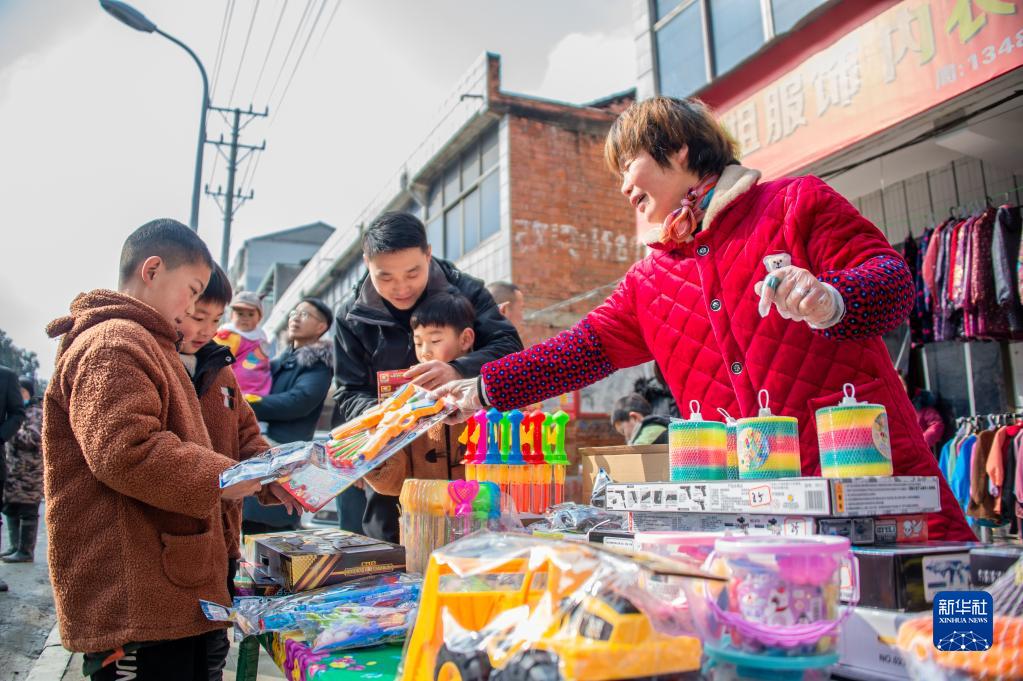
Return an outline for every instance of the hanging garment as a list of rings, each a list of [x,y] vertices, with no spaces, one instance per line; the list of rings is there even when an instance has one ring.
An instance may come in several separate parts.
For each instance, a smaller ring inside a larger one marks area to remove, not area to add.
[[[950,485],[953,493],[965,513],[970,499],[970,485],[972,454],[978,437],[971,433],[961,443],[959,449],[959,455],[951,474]]]
[[[934,308],[937,304],[935,290],[936,269],[940,250],[943,232],[948,223],[943,223],[936,226],[931,233],[925,250],[921,268],[921,274],[928,300]]]
[[[1002,308],[1011,338],[1023,338],[1023,307],[1020,302],[1019,283],[1018,274],[1015,266],[1018,261],[1021,235],[1023,231],[1021,224],[1020,208],[1003,205],[997,211],[992,230],[992,261],[995,284],[995,293],[997,304]]]
[[[994,209],[988,209],[975,220],[970,235],[971,239],[970,256],[970,288],[969,292],[970,304],[973,320],[973,337],[994,340],[1007,339],[1009,335],[1008,328],[1004,313],[997,300],[992,251],[992,243],[995,213]]]
[[[989,483],[989,493],[995,498],[994,509],[995,514],[1002,518],[1007,489],[1006,480],[1006,473],[1009,462],[1010,449],[1014,437],[1020,430],[1018,426],[1013,425],[997,429],[992,445],[986,467]]]
[[[1013,490],[1015,498],[1015,514],[1018,519],[1023,519],[1023,465],[1020,464],[1020,458],[1023,453],[1023,428],[1021,431],[1013,440],[1013,449],[1016,455],[1015,473],[1013,483]]]
[[[949,297],[947,293],[949,266],[950,259],[949,254],[950,246],[955,226],[954,221],[949,221],[942,227],[936,260],[934,276],[934,291],[933,295],[934,309],[935,341],[942,341],[949,340],[948,335]]]
[[[934,340],[934,334],[933,313],[930,294],[925,284],[923,276],[923,261],[934,230],[926,230],[919,240],[914,240],[911,236],[907,238],[906,248],[907,256],[907,263],[912,254],[913,261],[910,265],[914,283],[915,293],[914,304],[910,316],[910,323],[912,347],[919,347]]]
[[[991,428],[978,433],[971,460],[969,485],[970,489],[970,496],[966,511],[969,516],[976,519],[991,522],[999,521],[1000,516],[995,513],[995,499],[989,491],[989,480],[987,472],[987,465],[996,433]]]

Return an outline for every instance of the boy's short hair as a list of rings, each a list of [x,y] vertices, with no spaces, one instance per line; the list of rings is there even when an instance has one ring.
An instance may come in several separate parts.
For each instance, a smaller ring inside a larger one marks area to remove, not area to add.
[[[32,378],[23,377],[19,379],[19,385],[22,389],[26,390],[29,394],[30,399],[35,397],[35,382]]]
[[[410,323],[412,330],[425,326],[450,327],[459,332],[474,326],[476,315],[475,310],[471,302],[464,296],[449,292],[439,292],[431,295],[416,308],[411,317]]]
[[[693,98],[685,99],[657,96],[633,104],[620,115],[611,126],[605,141],[605,161],[611,171],[616,173],[624,171],[624,165],[640,152],[645,151],[662,167],[670,166],[669,156],[686,145],[688,149],[687,165],[690,170],[701,178],[708,175],[721,173],[726,165],[737,163],[738,147],[735,141],[701,100]]]
[[[515,284],[507,281],[496,281],[485,285],[498,305],[515,300],[515,293],[520,292],[521,288]]]
[[[232,287],[227,275],[219,265],[214,264],[212,269],[210,278],[206,287],[197,302],[210,303],[217,304],[226,307],[232,299],[233,293]]]
[[[413,214],[402,212],[387,212],[376,219],[362,235],[363,254],[368,258],[372,258],[378,255],[391,253],[412,248],[417,248],[425,252],[430,249],[424,224]]]
[[[148,258],[154,256],[160,257],[169,269],[192,264],[203,264],[212,270],[215,263],[206,245],[195,232],[176,220],[163,218],[151,221],[138,228],[128,236],[122,247],[119,269],[119,284],[123,285],[130,280],[139,266]]]
[[[630,413],[638,413],[645,417],[652,414],[652,408],[650,404],[647,400],[637,393],[631,393],[617,399],[613,406],[611,420],[612,424],[620,423],[629,419]]]

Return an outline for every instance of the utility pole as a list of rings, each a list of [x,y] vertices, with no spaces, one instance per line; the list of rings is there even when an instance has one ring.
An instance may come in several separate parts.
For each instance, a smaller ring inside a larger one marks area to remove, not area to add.
[[[252,153],[265,150],[266,146],[265,139],[259,146],[247,145],[239,142],[239,137],[245,126],[257,117],[267,117],[268,109],[263,112],[252,111],[251,104],[248,110],[219,108],[210,106],[210,110],[217,111],[227,120],[227,115],[231,116],[229,123],[231,127],[230,141],[225,141],[222,134],[218,140],[208,140],[208,143],[214,145],[227,164],[227,188],[225,193],[218,184],[217,191],[211,191],[207,184],[204,192],[213,198],[221,209],[223,216],[223,237],[221,251],[221,265],[227,272],[229,256],[232,224],[235,212],[248,200],[254,198],[254,191],[250,190],[247,195],[242,193],[241,188],[236,188],[236,173],[241,163]],[[240,158],[238,150],[243,150]]]

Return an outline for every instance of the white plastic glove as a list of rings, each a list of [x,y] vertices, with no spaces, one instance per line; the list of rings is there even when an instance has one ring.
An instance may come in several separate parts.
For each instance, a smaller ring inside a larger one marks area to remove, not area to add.
[[[755,291],[760,298],[759,311],[762,318],[769,314],[772,303],[777,308],[781,318],[807,322],[812,328],[819,329],[829,328],[840,322],[845,313],[845,304],[840,293],[832,285],[819,281],[810,271],[794,266],[787,266],[770,272],[764,280],[755,284]]]
[[[454,402],[458,409],[445,420],[449,424],[458,424],[467,420],[484,407],[483,401],[479,393],[479,381],[476,377],[448,382],[430,393],[435,397],[442,397]]]

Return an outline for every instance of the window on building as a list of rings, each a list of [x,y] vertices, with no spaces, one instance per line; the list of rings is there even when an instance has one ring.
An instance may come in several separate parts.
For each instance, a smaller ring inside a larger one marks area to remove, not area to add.
[[[711,31],[716,76],[729,71],[759,49],[765,42],[763,20],[760,3],[747,0],[709,0]]]
[[[790,30],[805,16],[825,2],[827,0],[771,0],[774,29],[775,34],[780,34]]]
[[[708,73],[717,78],[732,70],[776,36],[791,30],[803,17],[824,4],[825,0],[706,0],[656,0],[651,18],[660,94],[679,97],[690,96],[708,84]],[[763,15],[769,6],[771,22]]]
[[[498,131],[495,125],[448,164],[427,191],[427,237],[437,255],[454,261],[478,247],[480,243],[500,230],[498,154]]]
[[[656,42],[660,88],[660,93],[668,96],[685,97],[707,84],[706,52],[705,47],[700,2],[693,2],[656,30]]]

